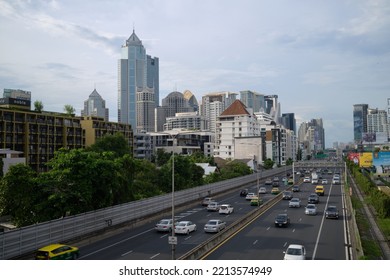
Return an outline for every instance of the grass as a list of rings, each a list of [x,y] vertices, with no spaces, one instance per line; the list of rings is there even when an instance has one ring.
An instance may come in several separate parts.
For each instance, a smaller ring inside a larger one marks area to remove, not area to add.
[[[370,260],[377,260],[382,258],[382,253],[380,248],[377,242],[371,233],[370,229],[370,225],[364,214],[363,209],[363,204],[359,199],[352,195],[351,199],[353,207],[355,210],[355,216],[361,240],[362,247],[364,255],[361,259]],[[389,226],[390,224],[385,223]]]

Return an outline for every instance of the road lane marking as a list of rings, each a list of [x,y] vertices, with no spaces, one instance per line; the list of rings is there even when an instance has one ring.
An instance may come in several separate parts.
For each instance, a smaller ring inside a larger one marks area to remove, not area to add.
[[[288,246],[287,245],[287,242],[285,242],[283,246],[284,247]]]
[[[257,244],[258,240],[255,240],[253,243],[253,245]]]
[[[149,258],[152,259],[153,259],[159,255],[161,254],[159,253],[156,254]]]
[[[268,230],[266,231],[270,230],[271,227],[268,227],[266,230]]]
[[[122,257],[133,252],[133,250],[126,252],[121,255]]]
[[[83,255],[78,259],[82,259],[91,255],[98,253],[102,251],[110,248],[115,246],[132,239],[137,237],[146,233],[154,230],[154,228],[147,230],[138,234],[122,240],[105,247],[104,247],[100,249],[85,255]]]

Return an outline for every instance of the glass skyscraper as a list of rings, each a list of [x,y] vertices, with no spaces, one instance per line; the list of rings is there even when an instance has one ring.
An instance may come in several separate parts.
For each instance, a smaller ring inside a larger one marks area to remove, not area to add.
[[[154,121],[154,109],[150,108],[151,104],[156,108],[159,103],[159,62],[158,58],[147,55],[141,40],[137,36],[134,31],[122,47],[122,51],[121,58],[118,63],[118,122],[121,123],[131,124],[133,130],[138,131],[145,130],[149,131],[153,125],[151,125]],[[144,112],[142,108],[147,108],[147,111]],[[148,96],[146,101],[143,96]],[[148,105],[143,104],[145,101]]]

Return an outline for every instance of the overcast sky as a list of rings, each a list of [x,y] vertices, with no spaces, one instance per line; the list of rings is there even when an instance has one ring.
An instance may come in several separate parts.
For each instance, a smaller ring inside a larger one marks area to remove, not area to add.
[[[68,0],[0,0],[0,90],[11,88],[32,91],[32,101],[43,101],[44,110],[62,112],[65,104],[71,104],[79,115],[84,102],[95,88],[105,100],[110,112],[110,121],[117,121],[117,63],[121,53],[121,47],[134,29],[150,56],[160,57],[160,100],[175,90],[182,92],[189,89],[201,102],[201,96],[210,92],[251,90],[268,95],[278,94],[283,113],[295,113],[298,124],[316,118],[323,118],[327,148],[334,142],[348,142],[353,140],[353,104],[366,103],[372,108],[387,109],[387,99],[390,95],[390,0],[326,0],[322,1],[306,0],[209,0],[205,1],[187,0],[98,0],[90,1]]]

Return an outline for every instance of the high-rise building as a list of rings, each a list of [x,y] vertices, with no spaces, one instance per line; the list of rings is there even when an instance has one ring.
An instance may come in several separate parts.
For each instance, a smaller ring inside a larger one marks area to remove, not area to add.
[[[359,143],[358,144],[362,142],[363,133],[367,133],[367,120],[368,108],[368,104],[356,104],[352,106],[354,107],[353,113],[354,131],[354,139],[355,143]]]
[[[118,123],[130,124],[137,131],[150,131],[150,123],[154,122],[155,112],[154,108],[158,107],[159,99],[159,58],[147,55],[141,40],[137,36],[134,31],[122,47],[122,53],[121,58],[118,62]]]
[[[313,119],[309,122],[305,122],[301,123],[298,134],[298,139],[299,143],[303,143],[304,147],[305,150],[306,148],[307,154],[315,153],[318,151],[323,151],[325,148],[325,134],[323,126],[323,122],[321,118],[319,119]]]
[[[296,134],[296,125],[295,114],[293,113],[283,113],[281,119],[281,124],[286,128],[295,132]]]
[[[96,90],[95,88],[91,94],[90,94],[88,99],[84,102],[84,110],[81,111],[81,116],[91,116],[100,117],[107,121],[109,120],[109,109],[105,107],[105,101]]]
[[[252,108],[254,113],[259,112],[260,112],[261,107],[263,110],[265,107],[265,102],[264,95],[253,91],[247,90],[243,91],[240,91],[240,100],[244,103],[247,108]]]
[[[237,93],[229,92],[218,92],[214,93],[211,93],[203,96],[202,98],[201,111],[201,115],[205,117],[208,123],[208,130],[214,132],[216,131],[216,123],[217,119],[221,113],[231,105],[236,99]]]

